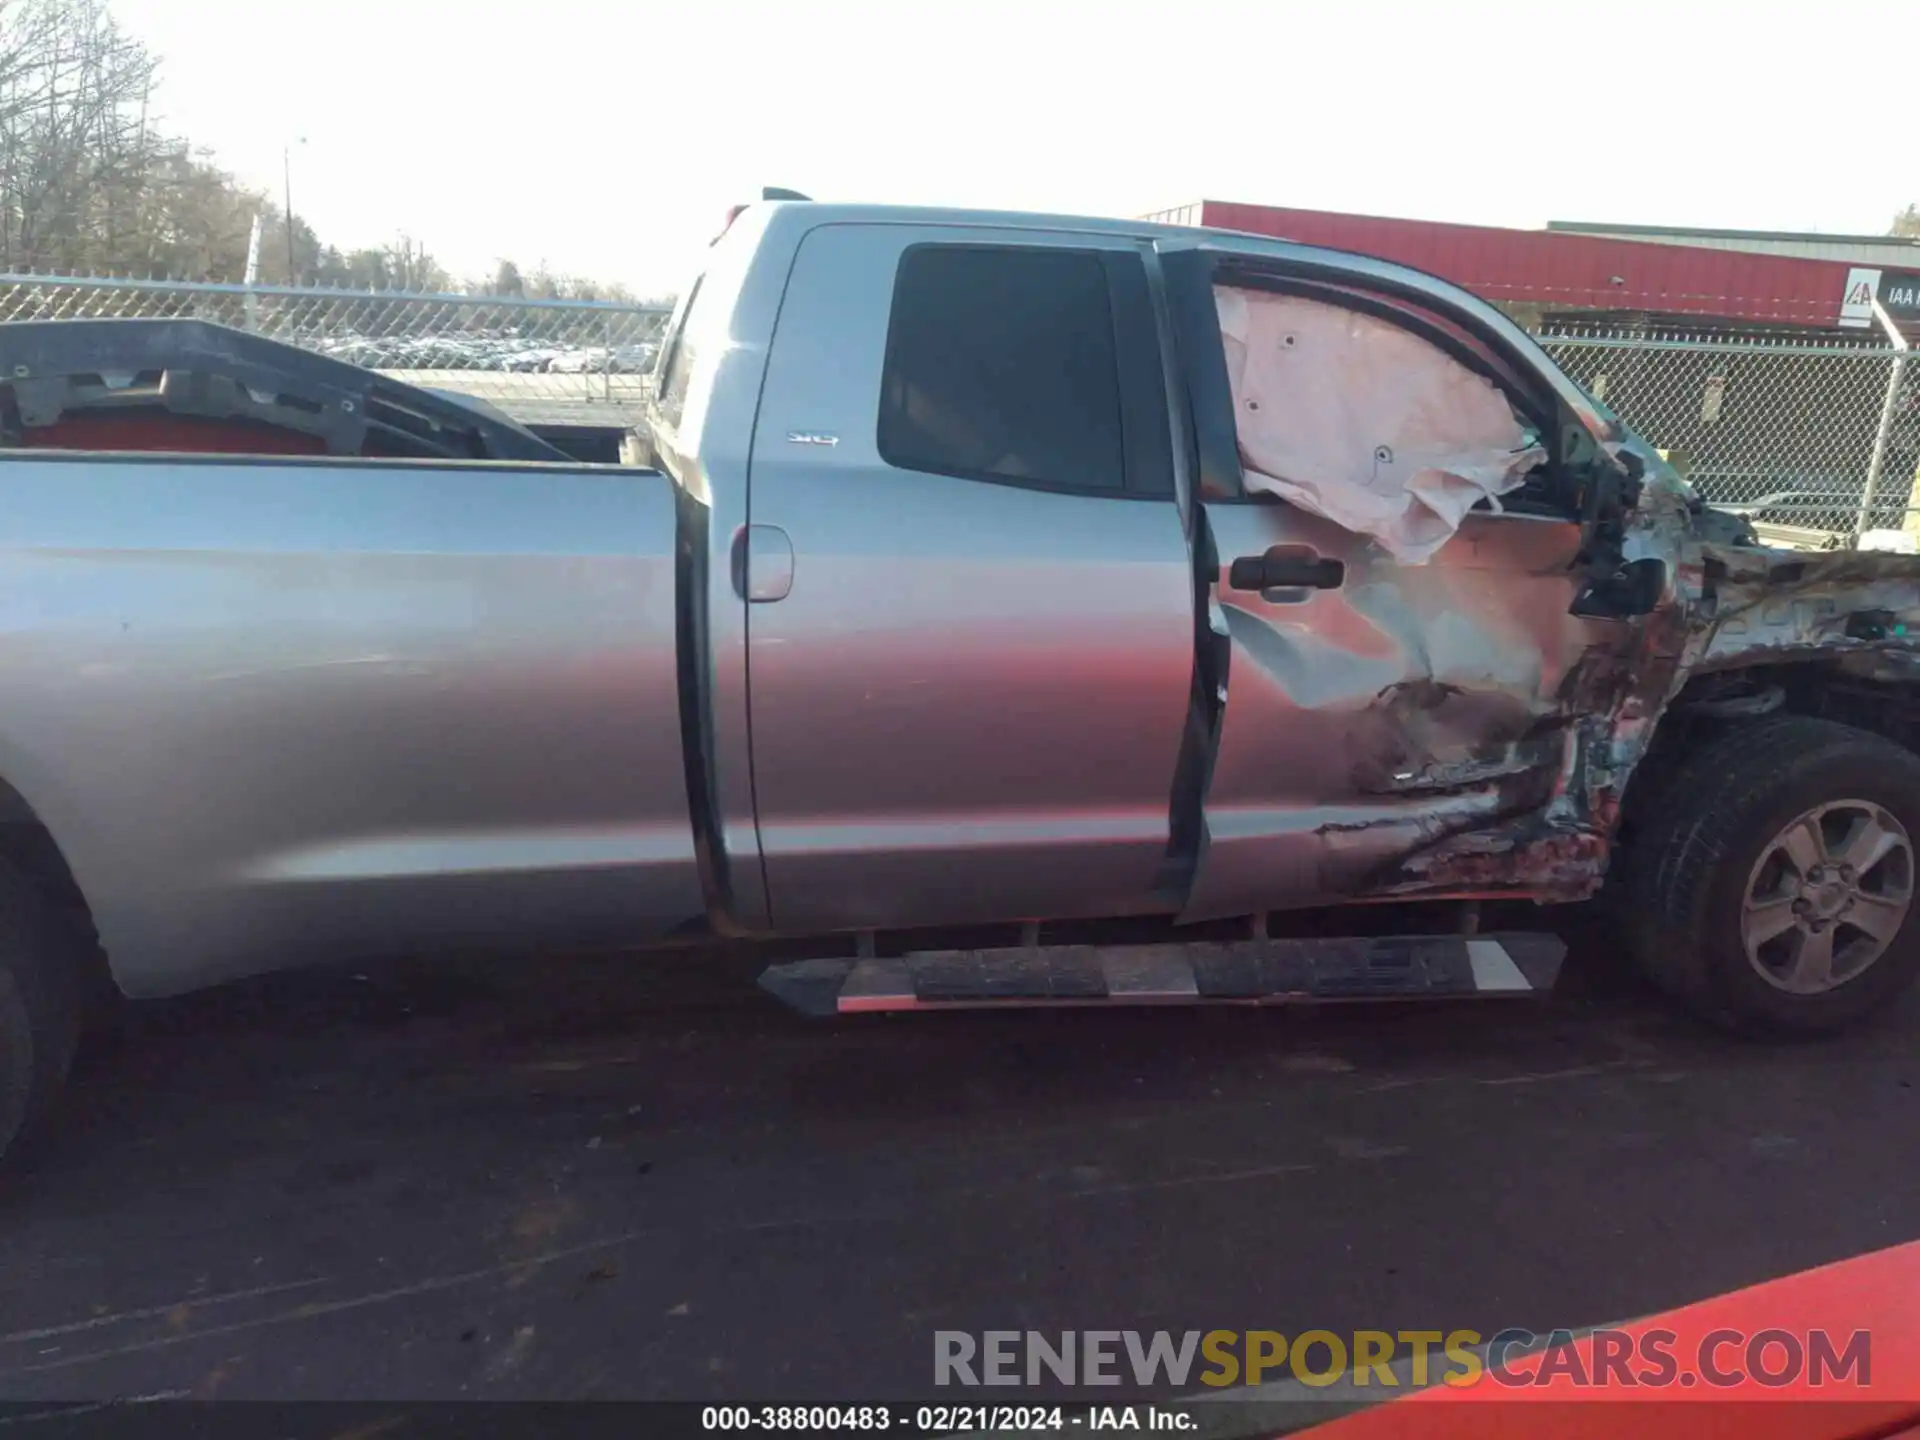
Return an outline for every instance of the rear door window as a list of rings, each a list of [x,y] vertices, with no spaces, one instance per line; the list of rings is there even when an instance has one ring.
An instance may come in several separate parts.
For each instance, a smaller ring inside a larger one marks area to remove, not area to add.
[[[903,469],[1056,489],[1118,494],[1128,483],[1120,382],[1107,261],[1098,253],[1056,249],[935,244],[915,247],[904,253],[897,273],[884,372],[877,447],[886,463]]]

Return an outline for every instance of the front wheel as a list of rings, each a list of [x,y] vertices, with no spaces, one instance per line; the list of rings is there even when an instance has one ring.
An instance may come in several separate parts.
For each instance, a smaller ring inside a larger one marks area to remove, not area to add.
[[[1810,1035],[1842,1029],[1885,1007],[1920,975],[1920,922],[1916,922],[1916,844],[1920,842],[1920,757],[1874,734],[1809,717],[1781,716],[1735,730],[1691,757],[1634,844],[1625,896],[1634,958],[1651,979],[1707,1019],[1732,1029]]]

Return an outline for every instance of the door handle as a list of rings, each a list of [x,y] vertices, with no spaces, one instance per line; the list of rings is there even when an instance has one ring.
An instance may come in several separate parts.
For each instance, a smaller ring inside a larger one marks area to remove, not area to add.
[[[1261,591],[1276,589],[1333,589],[1342,585],[1345,577],[1344,561],[1320,556],[1306,546],[1273,546],[1264,555],[1239,557],[1232,561],[1229,572],[1229,587],[1236,590]]]

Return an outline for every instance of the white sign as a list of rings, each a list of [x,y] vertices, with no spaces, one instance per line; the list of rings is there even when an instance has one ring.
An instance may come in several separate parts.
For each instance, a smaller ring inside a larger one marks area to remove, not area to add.
[[[1883,274],[1879,287],[1879,299],[1882,307],[1895,321],[1920,319],[1920,274],[1896,271]]]
[[[1879,268],[1849,268],[1838,324],[1843,327],[1868,328],[1873,324],[1873,303],[1881,275]]]
[[[1722,375],[1712,375],[1707,378],[1703,393],[1700,418],[1703,423],[1712,423],[1720,418],[1727,385],[1727,378]]]

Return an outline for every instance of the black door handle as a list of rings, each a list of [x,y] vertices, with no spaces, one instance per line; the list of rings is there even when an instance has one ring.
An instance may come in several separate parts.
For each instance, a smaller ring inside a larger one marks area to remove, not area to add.
[[[1232,562],[1229,572],[1229,586],[1235,590],[1256,591],[1299,588],[1318,589],[1336,589],[1344,583],[1345,565],[1341,560],[1322,557],[1302,546],[1276,546],[1263,555],[1238,557]]]

